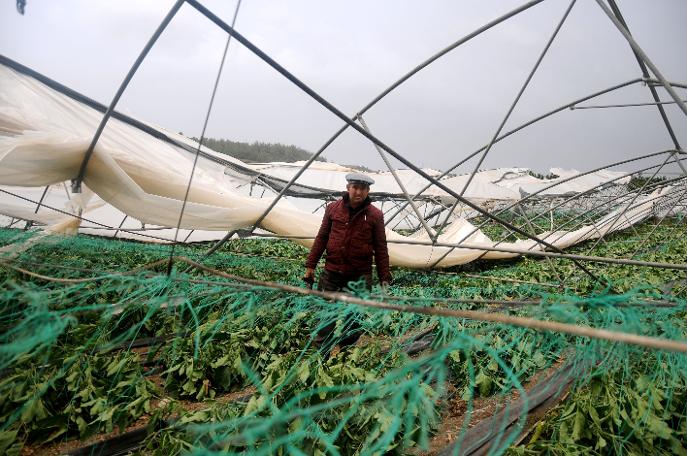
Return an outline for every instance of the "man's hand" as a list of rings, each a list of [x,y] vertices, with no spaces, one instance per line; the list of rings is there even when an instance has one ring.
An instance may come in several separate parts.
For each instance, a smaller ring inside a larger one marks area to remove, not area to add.
[[[303,278],[303,280],[308,286],[308,288],[312,289],[315,279],[315,270],[312,268],[306,268],[305,274]]]
[[[310,279],[314,280],[315,276],[315,269],[311,268],[306,268],[305,272],[304,279]]]

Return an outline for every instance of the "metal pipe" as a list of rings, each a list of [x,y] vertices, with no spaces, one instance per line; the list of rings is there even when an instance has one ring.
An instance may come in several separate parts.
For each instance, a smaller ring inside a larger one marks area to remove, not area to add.
[[[645,82],[651,85],[659,86],[663,86],[662,82],[656,79],[650,78],[646,78]],[[680,88],[687,89],[687,83],[682,83],[672,82],[670,81],[667,83],[673,87],[677,87]]]
[[[564,279],[562,278],[553,262],[550,258],[546,258],[547,263],[551,268],[562,287],[565,284]],[[530,231],[534,233],[536,231],[527,215],[525,210],[521,204],[519,207],[523,216],[528,224]]]
[[[167,275],[171,274],[173,264],[173,260],[178,234],[180,228],[191,187],[200,152],[211,113],[220,79],[221,77],[232,36],[228,34],[227,39],[220,63],[207,110],[194,159],[188,184],[185,193],[177,224],[167,267]],[[232,21],[232,27],[234,26],[241,6],[241,0],[237,1]]]
[[[42,193],[42,194],[34,212],[36,215],[40,208],[49,189],[50,185],[47,185]]]
[[[687,264],[681,264],[654,262],[649,262],[634,260],[573,254],[569,254],[556,252],[540,251],[480,245],[464,243],[435,243],[416,240],[398,240],[388,239],[387,242],[391,244],[427,246],[434,247],[449,247],[464,248],[470,250],[482,250],[508,253],[512,253],[524,256],[545,257],[594,262],[610,264],[618,264],[647,267],[666,269],[687,270]],[[302,240],[313,240],[314,236],[281,236],[270,234],[252,234],[251,237],[257,237],[279,239]]]
[[[644,245],[647,241],[661,225],[665,220],[667,216],[676,206],[687,194],[687,188],[679,198],[675,198],[675,200],[671,207],[666,213],[653,228],[649,234],[645,236],[639,245],[635,250],[629,257],[631,259],[635,257],[641,250]]]
[[[584,215],[586,216],[590,215],[592,211],[596,211],[594,215],[598,214],[600,209],[605,206],[609,205],[615,201],[625,198],[632,197],[637,194],[635,190],[630,190],[615,196],[601,203],[597,204],[585,212],[585,214],[579,214],[569,219],[557,228],[560,230]],[[654,183],[646,187],[645,190],[647,190],[662,186],[671,183],[678,182],[684,179],[682,176],[668,181]],[[573,197],[558,204],[555,208],[559,208],[563,205],[568,204],[578,198]],[[546,214],[542,212],[533,219],[536,219]],[[650,169],[661,165],[654,165],[648,169]],[[637,173],[642,171],[637,171],[631,174]],[[624,204],[621,201],[618,205]],[[617,179],[624,178],[625,177],[621,177]]]
[[[116,238],[118,233],[125,222],[127,220],[128,216],[126,213],[124,217],[122,220],[117,229],[113,235],[113,238]]]
[[[627,29],[603,2],[603,0],[596,0],[597,3],[604,12],[614,24],[629,43],[633,50],[650,69],[654,75],[661,83],[686,116],[687,116],[687,105],[685,105],[669,83],[637,43]]]
[[[65,182],[62,182],[63,186],[67,196],[68,200],[71,200],[71,197],[68,189]]]
[[[650,154],[608,165],[567,178],[545,187],[511,204],[498,212],[499,215],[503,214],[507,211],[520,204],[549,189],[578,178],[611,167],[629,163],[638,160],[660,155],[666,153],[673,152],[671,151],[664,151],[656,153]],[[474,228],[466,237],[468,237],[477,232],[482,227],[486,225],[487,221],[485,220],[484,222]],[[450,253],[446,252],[438,261],[440,261]],[[605,184],[600,184],[593,188],[597,188]],[[513,233],[512,230],[505,236],[508,236]],[[591,191],[591,189],[583,193],[583,194]],[[535,220],[540,216],[536,216],[534,220]],[[497,245],[501,242],[500,240]]]
[[[62,214],[65,215],[76,218],[81,221],[85,221],[101,227],[106,228],[112,230],[116,227],[94,221],[86,218],[81,215],[77,215],[48,205],[43,203],[43,207]],[[37,201],[22,196],[4,189],[0,188],[0,192],[4,193],[32,204],[37,204]],[[170,242],[169,239],[163,238],[156,236],[148,235],[144,234],[140,234],[130,230],[126,230],[122,229],[121,231],[149,238],[166,242]]]
[[[379,146],[377,144],[373,144],[376,150],[384,162],[399,186],[403,194],[412,208],[419,221],[426,231],[430,239],[435,239],[435,232],[429,227],[413,201],[408,194],[404,184],[397,174],[395,169]],[[358,115],[358,120],[364,129],[369,133],[370,130],[362,115]]]
[[[654,153],[626,160],[585,172],[559,181],[543,188],[533,193],[528,195],[498,212],[498,214],[502,214],[523,202],[531,199],[537,195],[547,190],[562,184],[592,173],[612,167],[667,153],[670,153],[674,151],[661,151],[663,152]],[[577,194],[553,207],[551,210],[554,210],[574,200],[591,193],[597,189],[607,184],[627,177],[639,172],[657,167],[657,164],[640,171],[635,171],[599,184],[581,193]],[[468,236],[473,234],[483,227],[487,222],[485,221],[476,227]],[[533,218],[535,220],[551,211],[543,212]],[[511,230],[507,235],[513,234]]]
[[[581,326],[514,316],[492,312],[483,312],[467,310],[456,310],[439,307],[416,307],[404,305],[396,305],[383,302],[361,299],[346,293],[328,292],[322,292],[294,286],[248,279],[213,269],[184,257],[179,257],[177,261],[182,261],[200,270],[222,277],[240,281],[258,286],[263,286],[303,295],[313,295],[329,300],[387,310],[417,314],[460,318],[526,327],[534,329],[560,332],[582,337],[595,337],[614,342],[629,343],[661,349],[687,352],[687,343],[678,341],[598,329],[587,326]]]
[[[671,192],[663,195],[659,195],[631,206],[632,203],[628,204],[628,205],[621,215],[625,214],[627,210],[636,208],[643,204],[656,200],[659,200],[675,193],[680,190],[675,190]],[[618,219],[618,217],[613,220],[610,228],[608,228],[607,233],[611,232],[612,229]],[[603,227],[611,222],[610,220],[606,220],[602,225],[594,225],[595,228]],[[555,240],[551,242],[557,242],[564,234],[560,236]],[[590,228],[585,235],[589,233],[591,230]],[[596,246],[598,242],[593,245]],[[591,252],[592,249],[588,250]]]
[[[494,142],[501,132],[523,94],[550,48],[553,42],[566,20],[576,1],[572,0],[548,40],[545,46],[523,84],[496,131],[478,161],[466,183],[460,193],[463,196],[493,145]],[[442,229],[445,227],[458,202],[456,201],[448,213]]]
[[[660,101],[656,102],[634,103],[623,104],[605,105],[576,106],[570,107],[570,110],[599,109],[614,108],[635,107],[664,105],[673,104],[677,103],[674,101]],[[682,100],[686,102],[687,100]]]
[[[589,216],[592,211],[596,211],[592,215],[598,215],[602,207],[609,205],[613,202],[620,199],[634,197],[636,192],[630,191],[617,196],[609,200],[593,207],[584,213],[585,216]],[[558,231],[566,227],[571,223],[582,217],[582,214],[570,219],[558,227]],[[654,184],[654,187],[662,186],[672,182],[677,182],[685,179],[685,177],[680,177],[670,181]],[[657,199],[663,198],[666,195],[660,195],[649,200],[641,202],[640,204]],[[556,238],[553,242],[557,242],[564,234]],[[623,202],[618,203],[619,206],[625,203]],[[599,227],[595,225],[595,229]],[[631,207],[637,207],[637,205]]]
[[[276,197],[261,216],[255,222],[254,226],[258,226],[267,215],[274,207],[283,195],[316,159],[344,132],[348,129],[352,122],[356,121],[358,117],[366,112],[391,92],[411,77],[444,55],[496,25],[518,14],[543,1],[544,0],[533,0],[488,23],[450,45],[432,56],[410,71],[380,94],[365,106],[354,116],[347,120],[345,124],[327,140],[313,156],[305,162],[301,169],[293,177]],[[230,237],[228,233],[223,239],[219,241],[210,249],[205,254],[205,256],[210,255],[220,247]],[[203,10],[212,13],[194,0],[194,2],[188,2],[207,17],[212,20]],[[216,22],[219,27],[223,26]]]
[[[657,168],[649,179],[643,183],[642,187],[637,191],[634,197],[627,207],[624,211],[620,213],[611,225],[607,232],[611,232],[612,229],[615,224],[625,213],[629,208],[632,203],[636,200],[644,189],[665,165],[672,157],[676,159],[675,154],[670,154],[662,164]],[[598,244],[600,242],[597,240],[590,249],[590,251],[594,249]]]
[[[177,0],[147,43],[130,69],[107,109],[95,133],[82,161],[77,177],[72,182],[72,193],[80,193],[81,189],[81,184],[83,180],[87,166],[96,144],[102,133],[119,100],[139,67],[159,37],[183,4],[185,0]]]
[[[676,149],[681,149],[681,148],[663,107],[659,102],[661,101],[656,90],[652,85],[647,85],[650,91],[658,109],[660,115],[674,144]],[[619,22],[627,29],[628,34],[630,34],[629,29],[617,5],[614,0],[608,0],[610,6]],[[636,59],[644,77],[649,78],[650,76],[648,71],[646,65],[636,50],[633,49],[633,53]]]
[[[648,170],[658,167],[659,165],[652,165],[652,166],[635,171],[626,174],[612,179],[591,188],[581,193],[575,195],[550,208],[549,211],[542,212],[535,216],[532,220],[536,220],[541,217],[551,213],[553,211],[575,200],[592,193],[601,187],[605,185]],[[633,191],[629,191],[621,195],[619,195],[605,203],[595,206],[589,210],[593,210],[627,195],[635,193]],[[523,201],[535,195],[533,193],[520,201]],[[504,211],[513,207],[517,204],[514,204],[504,209]],[[569,221],[561,226],[566,226]],[[573,177],[576,178],[582,176],[580,175]],[[659,185],[658,183],[653,186]],[[477,227],[478,230],[481,227]],[[634,161],[635,159],[629,160]]]
[[[466,183],[461,191],[460,195],[463,196],[493,145],[495,141],[498,137],[524,92],[537,70],[543,59],[568,16],[576,0],[572,0],[558,24],[538,58],[535,64],[519,91],[505,116],[478,161]],[[449,210],[440,231],[444,229],[449,222],[451,216],[458,204],[457,200]]]
[[[417,245],[424,245],[438,247],[448,247],[463,248],[471,250],[484,250],[508,253],[512,253],[525,256],[546,257],[603,263],[651,267],[666,269],[687,270],[687,264],[679,264],[655,262],[648,262],[633,260],[603,257],[585,255],[543,251],[536,251],[524,249],[520,249],[500,247],[487,247],[474,244],[462,243],[440,243],[438,242],[434,244],[427,242],[409,240],[401,242],[402,244]],[[392,240],[388,240],[389,243],[398,243]]]
[[[189,232],[182,242],[182,243],[186,243],[192,234],[194,233],[195,229],[193,229],[189,231]]]
[[[377,138],[352,121],[342,112],[279,64],[217,16],[195,0],[185,0],[192,6],[221,28],[229,33],[238,41],[308,95],[342,120],[366,138],[380,147],[395,158],[427,180],[433,181],[435,185],[474,210],[516,231],[520,234],[528,238],[541,243],[557,251],[556,247],[548,244],[489,213],[459,195],[442,183],[437,181]],[[585,268],[582,264],[575,262],[576,265],[596,281],[601,280]]]
[[[642,81],[641,77],[619,84],[576,100],[546,113],[529,121],[502,135],[494,141],[496,143],[521,130],[533,124],[564,110],[569,108],[572,105],[585,101],[628,86]],[[472,153],[454,165],[449,168],[435,179],[440,180],[447,175],[486,148],[486,145]],[[434,185],[429,183],[419,191],[415,197],[419,196],[428,189]]]

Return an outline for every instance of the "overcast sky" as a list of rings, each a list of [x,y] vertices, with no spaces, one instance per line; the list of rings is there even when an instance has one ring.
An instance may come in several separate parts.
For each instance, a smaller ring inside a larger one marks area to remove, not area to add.
[[[290,1],[244,0],[238,13],[237,30],[347,115],[353,115],[384,89],[434,53],[490,21],[523,4],[525,0],[417,1]],[[547,0],[461,46],[416,75],[370,110],[364,118],[373,133],[415,164],[444,170],[490,141],[570,2],[566,0]],[[15,0],[0,1],[0,53],[107,105],[142,48],[174,2],[170,0],[57,0],[28,0],[24,17],[15,12]],[[188,135],[199,137],[227,35],[189,6],[185,4],[144,62],[117,108],[124,113]],[[673,147],[655,106],[630,108],[565,111],[496,144],[481,167],[521,166],[543,171],[555,166],[581,170]],[[258,141],[295,144],[314,153],[343,123],[238,43],[232,41],[208,129],[208,136],[249,142]],[[626,41],[593,0],[578,1],[506,125],[505,131],[580,97],[642,75]],[[617,0],[632,33],[666,79],[686,84],[687,0]],[[330,161],[384,168],[383,162],[370,142],[349,130],[324,153]],[[639,84],[586,103],[595,105],[651,101],[650,90]],[[687,145],[687,118],[674,103],[665,107],[680,142]],[[236,2],[204,0],[203,4],[230,24]],[[470,171],[477,164],[474,159],[459,170]],[[670,100],[664,89],[658,89],[663,100]],[[686,89],[677,90],[686,99]]]

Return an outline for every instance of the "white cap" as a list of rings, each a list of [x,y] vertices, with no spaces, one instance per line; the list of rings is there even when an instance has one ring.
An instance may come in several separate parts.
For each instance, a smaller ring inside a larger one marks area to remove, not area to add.
[[[370,177],[361,173],[350,173],[345,176],[347,181],[352,184],[355,183],[364,184],[369,186],[376,182]]]

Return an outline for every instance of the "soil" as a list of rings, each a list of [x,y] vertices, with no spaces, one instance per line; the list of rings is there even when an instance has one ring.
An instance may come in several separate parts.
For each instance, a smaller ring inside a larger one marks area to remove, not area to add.
[[[466,418],[468,402],[460,398],[459,391],[448,381],[441,421],[434,436],[430,441],[427,450],[410,450],[411,454],[422,456],[436,455],[458,438]],[[82,440],[76,439],[44,445],[29,445],[22,449],[21,456],[59,456],[82,447],[107,440],[125,433],[146,427],[153,413],[167,405],[171,399],[164,398],[151,401],[151,413],[143,416],[120,432],[119,428],[109,433],[98,434]],[[482,421],[492,417],[506,404],[517,400],[520,396],[520,391],[514,390],[504,395],[473,399],[470,421],[467,425],[468,430]],[[189,413],[205,408],[214,403],[227,403],[245,398],[255,393],[256,388],[251,386],[244,389],[216,396],[213,400],[200,401],[186,400],[177,400],[178,405]],[[567,390],[554,404],[534,409],[527,419],[525,430],[515,442],[518,443],[526,438],[536,424],[554,405],[567,397]],[[528,394],[538,382],[550,375],[564,364],[561,358],[549,368],[536,373],[523,386]],[[165,391],[162,377],[158,374],[147,376],[160,390]],[[361,345],[374,341],[380,342],[379,338],[372,338],[364,334],[356,344]],[[404,336],[406,340],[418,336],[419,332]],[[148,347],[142,347],[137,350],[148,350]],[[413,357],[421,356],[418,352]]]
[[[446,396],[447,400],[441,417],[441,421],[434,436],[429,442],[428,448],[424,451],[419,450],[410,452],[419,456],[427,456],[436,455],[453,442],[459,437],[466,417],[468,403],[462,399],[453,385],[449,383]],[[513,390],[509,394],[482,398],[483,397],[473,399],[473,408],[467,428],[472,428],[485,419],[493,417],[505,404],[513,402],[520,398],[520,390]],[[530,393],[536,384],[558,370],[563,364],[563,360],[559,360],[551,366],[533,375],[523,386],[526,393]],[[536,408],[528,417],[523,433],[518,440],[519,441],[528,435],[531,429],[546,413],[553,406]],[[567,396],[565,392],[557,402],[562,400]]]

